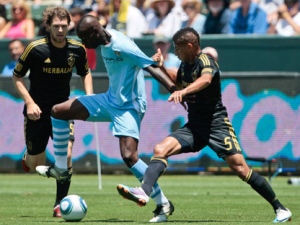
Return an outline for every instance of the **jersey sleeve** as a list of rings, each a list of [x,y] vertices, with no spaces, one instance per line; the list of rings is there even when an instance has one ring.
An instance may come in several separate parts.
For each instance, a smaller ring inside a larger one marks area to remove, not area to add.
[[[213,77],[217,71],[218,73],[218,66],[216,62],[212,58],[207,55],[203,53],[202,53],[199,58],[200,60],[200,64],[202,69],[201,74],[208,73],[212,75]]]
[[[79,51],[79,55],[76,65],[75,63],[77,74],[81,76],[86,76],[90,71],[88,62],[87,58],[87,54],[86,49],[82,46],[80,46]]]
[[[151,58],[146,55],[132,40],[132,42],[129,48],[126,49],[128,50],[124,52],[127,53],[127,57],[130,58],[131,58],[132,62],[133,62],[139,67],[142,69],[147,67],[151,65],[157,65],[157,62],[156,62]]]
[[[35,61],[34,54],[33,54],[35,50],[35,45],[32,43],[30,43],[25,49],[24,51],[18,60],[16,65],[13,71],[13,74],[19,77],[24,77]]]

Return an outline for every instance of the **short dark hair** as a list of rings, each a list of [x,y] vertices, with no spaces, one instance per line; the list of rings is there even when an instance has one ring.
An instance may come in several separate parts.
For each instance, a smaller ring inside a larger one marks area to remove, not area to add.
[[[177,31],[174,35],[172,39],[174,43],[180,44],[183,43],[193,43],[191,44],[200,46],[200,36],[195,29],[194,29],[190,27],[186,27],[186,28],[181,29]]]

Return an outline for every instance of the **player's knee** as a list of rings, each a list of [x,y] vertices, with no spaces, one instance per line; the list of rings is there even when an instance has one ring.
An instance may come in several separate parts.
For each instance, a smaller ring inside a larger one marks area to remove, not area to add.
[[[237,165],[232,167],[233,171],[237,174],[240,179],[244,180],[246,177],[248,173],[248,171],[246,167],[242,165]]]
[[[165,159],[166,155],[166,148],[161,144],[156,144],[154,148],[154,156],[164,157]]]
[[[122,154],[122,158],[124,162],[129,168],[133,166],[138,160],[138,155],[133,152],[127,151],[123,153]]]

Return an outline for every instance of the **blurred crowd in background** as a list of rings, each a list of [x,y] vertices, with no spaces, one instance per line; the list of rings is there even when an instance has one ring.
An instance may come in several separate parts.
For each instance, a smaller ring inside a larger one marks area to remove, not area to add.
[[[0,39],[5,38],[13,39],[18,38],[34,39],[36,37],[46,34],[43,24],[42,17],[43,10],[48,6],[62,5],[69,9],[72,16],[72,23],[70,27],[70,35],[76,35],[76,24],[81,17],[86,14],[91,14],[99,18],[99,22],[105,27],[115,29],[123,32],[131,38],[140,38],[147,35],[163,36],[169,38],[179,29],[185,27],[192,27],[201,34],[276,34],[286,36],[298,35],[300,32],[300,21],[299,4],[298,0],[197,0],[72,0],[36,0],[32,1],[18,0],[0,0]]]
[[[179,62],[177,57],[169,52],[171,38],[175,32],[184,27],[193,27],[200,35],[213,34],[225,34],[229,35],[240,34],[258,34],[291,36],[300,34],[300,21],[299,4],[298,0],[30,0],[0,0],[0,39],[10,39],[8,50],[13,61],[3,67],[1,75],[11,76],[14,67],[18,58],[23,51],[25,43],[19,42],[20,39],[29,41],[47,34],[43,21],[43,10],[49,6],[62,5],[70,11],[72,20],[69,30],[69,36],[76,36],[76,25],[82,16],[86,14],[91,14],[97,17],[102,25],[109,29],[115,29],[122,32],[132,38],[141,38],[149,35],[153,35],[153,48],[161,48],[169,68],[176,68]],[[95,50],[87,49],[90,67],[92,70],[96,68],[96,54]]]

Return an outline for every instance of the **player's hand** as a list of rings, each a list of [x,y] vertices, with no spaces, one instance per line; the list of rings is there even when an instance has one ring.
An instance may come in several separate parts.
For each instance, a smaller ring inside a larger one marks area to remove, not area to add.
[[[160,67],[163,66],[164,60],[164,58],[161,52],[160,48],[158,48],[156,53],[152,56],[152,59],[156,62],[158,62],[158,66]]]
[[[183,99],[187,94],[185,89],[182,90],[174,91],[168,99],[169,102],[173,102],[172,101],[176,104],[183,102]]]
[[[27,105],[27,115],[30,120],[36,120],[40,119],[40,116],[42,112],[37,104],[33,103],[31,103]]]
[[[187,104],[185,103],[195,103],[195,99],[196,95],[187,95],[185,89],[182,90],[173,92],[171,96],[168,99],[169,102],[175,101],[173,102],[176,104],[180,103],[184,108],[186,111],[187,109]]]

